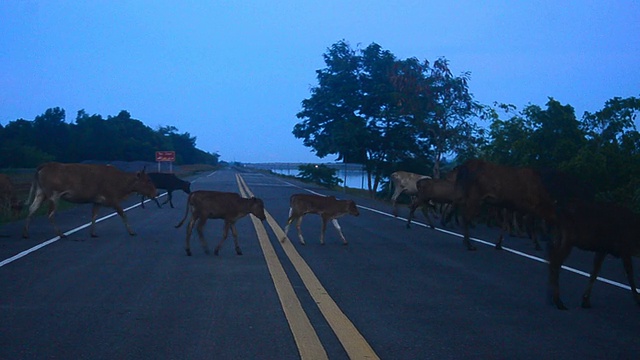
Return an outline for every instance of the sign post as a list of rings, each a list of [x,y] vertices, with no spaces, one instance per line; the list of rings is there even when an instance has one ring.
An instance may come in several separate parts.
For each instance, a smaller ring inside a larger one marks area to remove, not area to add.
[[[172,164],[175,160],[175,151],[156,151],[155,155],[156,161],[158,164],[158,172],[160,172],[161,164],[163,162],[169,162],[170,173],[174,172],[173,171],[172,168]]]

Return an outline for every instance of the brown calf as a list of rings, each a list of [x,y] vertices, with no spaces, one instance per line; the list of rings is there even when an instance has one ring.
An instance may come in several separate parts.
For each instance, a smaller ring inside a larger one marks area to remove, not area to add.
[[[301,244],[305,244],[301,229],[301,224],[303,216],[307,214],[317,214],[321,216],[322,220],[322,225],[320,237],[320,243],[324,246],[324,238],[327,222],[331,221],[342,239],[345,246],[348,243],[342,232],[337,219],[342,216],[348,214],[359,216],[359,212],[355,203],[353,200],[338,200],[332,196],[325,196],[309,194],[293,194],[290,199],[290,208],[289,215],[285,229],[285,236],[281,241],[285,240],[291,223],[297,220],[296,226]]]
[[[592,287],[607,254],[621,258],[635,302],[640,304],[640,296],[637,291],[633,273],[632,256],[640,254],[640,217],[627,208],[611,203],[584,201],[574,201],[559,207],[559,219],[560,237],[550,244],[549,253],[549,281],[552,294],[552,300],[558,309],[564,310],[568,309],[560,299],[559,280],[559,274],[562,264],[575,246],[583,250],[595,252],[593,267],[587,287],[583,294],[581,307],[586,308],[591,308],[590,298]]]
[[[508,167],[481,160],[475,159],[466,162],[458,168],[458,173],[456,179],[456,186],[461,195],[455,203],[463,210],[464,242],[468,250],[476,250],[469,240],[469,226],[472,220],[479,215],[482,203],[517,211],[526,214],[530,214],[551,224],[556,223],[555,203],[544,186],[539,173],[529,168]],[[503,236],[502,232],[495,248],[500,249]],[[540,248],[534,233],[533,238],[536,248]]]
[[[114,208],[122,219],[127,230],[130,235],[136,235],[130,227],[126,216],[119,203],[135,191],[149,197],[156,197],[156,189],[144,170],[136,173],[128,173],[109,165],[87,164],[68,164],[52,162],[41,165],[37,168],[28,199],[29,202],[35,190],[35,198],[30,206],[23,232],[23,238],[29,238],[28,229],[31,217],[46,200],[49,205],[48,217],[57,235],[61,237],[65,236],[58,228],[54,220],[57,203],[60,198],[73,203],[92,203],[91,237],[96,237],[95,228],[95,222],[100,205]]]
[[[418,180],[425,178],[431,178],[431,177],[424,175],[403,171],[398,171],[391,174],[390,179],[392,183],[394,188],[394,192],[391,198],[393,209],[393,215],[397,217],[398,213],[397,208],[397,199],[402,193],[406,193],[408,195],[413,196],[417,194],[417,189],[416,184]]]
[[[224,224],[223,237],[214,250],[214,255],[218,255],[221,247],[228,234],[229,229],[231,229],[237,255],[243,255],[239,245],[235,222],[248,214],[252,214],[264,222],[266,218],[264,211],[264,204],[262,200],[254,197],[250,198],[243,198],[237,193],[198,190],[190,193],[187,203],[188,205],[183,219],[174,227],[178,228],[184,223],[190,210],[191,217],[187,227],[186,240],[186,252],[188,256],[192,255],[190,248],[190,239],[195,222],[198,221],[197,230],[200,241],[205,253],[209,255],[209,248],[204,238],[203,229],[206,223],[207,219],[224,219]]]

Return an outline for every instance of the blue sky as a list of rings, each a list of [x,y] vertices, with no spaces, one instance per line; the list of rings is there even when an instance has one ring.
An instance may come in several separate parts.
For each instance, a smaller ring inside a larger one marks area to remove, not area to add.
[[[441,56],[447,58],[454,73],[471,72],[470,90],[482,104],[509,103],[521,109],[529,103],[544,106],[550,96],[575,108],[577,117],[601,109],[609,98],[640,96],[640,1],[621,1],[365,1],[25,1],[9,0],[0,2],[0,125],[19,118],[32,119],[52,106],[65,108],[68,122],[73,122],[79,109],[106,117],[124,110],[151,127],[171,125],[196,137],[199,149],[219,153],[224,161],[261,162],[330,162],[336,157],[318,158],[291,133],[303,100],[310,96],[309,88],[316,85],[315,71],[325,66],[321,55],[333,44],[343,38],[355,48],[377,43],[400,59],[411,57],[433,61]]]

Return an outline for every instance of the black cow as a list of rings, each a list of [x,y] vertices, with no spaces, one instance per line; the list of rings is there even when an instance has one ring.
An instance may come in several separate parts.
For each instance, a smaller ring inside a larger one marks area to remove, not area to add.
[[[172,192],[175,190],[181,190],[188,194],[192,193],[191,192],[190,187],[190,182],[182,180],[177,177],[172,173],[147,173],[148,176],[154,184],[157,189],[162,189],[167,190],[168,195],[167,199],[161,204],[163,205],[169,202],[171,208],[175,208],[172,202]],[[146,196],[142,195],[141,200],[141,204],[144,209],[144,202]],[[156,198],[153,199],[160,209],[161,205]]]

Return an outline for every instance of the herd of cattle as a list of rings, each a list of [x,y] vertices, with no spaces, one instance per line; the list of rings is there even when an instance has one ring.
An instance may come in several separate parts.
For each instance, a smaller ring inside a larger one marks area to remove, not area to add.
[[[469,239],[469,226],[486,210],[501,214],[503,226],[495,248],[500,248],[510,219],[517,218],[524,224],[535,245],[539,249],[538,236],[546,237],[548,243],[549,281],[553,301],[558,309],[567,309],[560,298],[559,281],[560,268],[574,246],[595,253],[594,266],[586,289],[582,298],[582,307],[589,308],[592,286],[607,254],[621,258],[631,289],[634,300],[640,305],[640,296],[637,292],[633,274],[632,257],[640,254],[640,216],[628,209],[619,205],[594,200],[591,190],[578,180],[555,170],[542,171],[521,167],[509,167],[475,159],[463,163],[441,179],[401,171],[393,173],[390,178],[395,190],[392,198],[393,212],[397,217],[397,201],[402,192],[412,196],[408,226],[417,208],[422,206],[429,224],[433,228],[427,209],[438,204],[445,210],[443,221],[458,213],[463,228],[464,244],[468,250],[475,250]],[[202,190],[191,192],[190,183],[170,174],[138,172],[124,172],[110,165],[47,163],[37,167],[27,203],[31,202],[22,235],[27,239],[30,219],[43,203],[48,203],[48,217],[57,235],[65,237],[55,224],[54,216],[59,198],[74,203],[93,203],[90,234],[95,238],[95,222],[99,206],[113,207],[121,218],[129,234],[135,235],[119,202],[133,193],[141,195],[143,205],[145,198],[153,199],[160,208],[156,189],[165,189],[168,193],[167,201],[173,208],[172,191],[181,190],[189,194],[185,215],[176,228],[180,227],[191,213],[186,233],[186,253],[191,256],[190,243],[193,228],[197,221],[196,229],[204,251],[210,253],[202,232],[207,219],[224,219],[223,236],[213,253],[217,255],[230,229],[234,238],[236,253],[242,255],[234,222],[250,213],[265,221],[264,201],[254,197],[247,199],[235,193]],[[295,194],[290,197],[290,208],[284,235],[295,221],[300,243],[305,244],[300,227],[303,215],[318,214],[322,219],[320,242],[324,245],[324,235],[327,223],[331,221],[346,246],[347,242],[336,219],[347,214],[360,215],[354,201],[316,195]],[[23,208],[16,198],[8,177],[0,174],[0,200],[5,208],[19,211]]]

